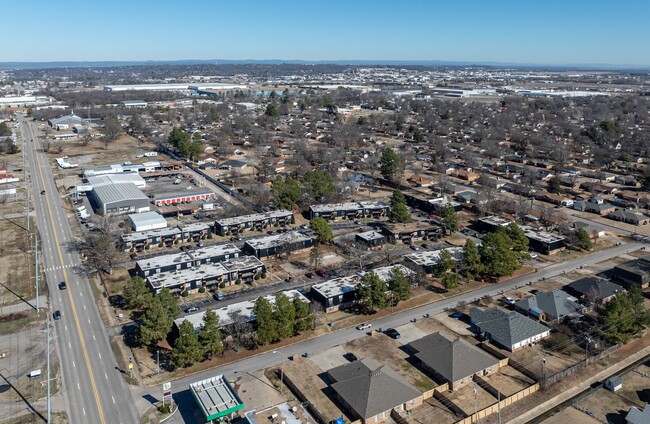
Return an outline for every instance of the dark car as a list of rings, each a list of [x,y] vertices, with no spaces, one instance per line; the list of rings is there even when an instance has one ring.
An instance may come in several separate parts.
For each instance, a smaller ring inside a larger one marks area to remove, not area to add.
[[[324,270],[320,269],[316,271],[316,274],[321,277],[323,277],[323,278],[328,276],[328,275]]]
[[[463,318],[464,314],[460,312],[455,312],[451,314],[450,317],[457,319],[459,319]]]
[[[401,335],[397,330],[393,328],[390,328],[386,330],[385,334],[390,337],[394,339],[398,339],[402,336]]]
[[[348,352],[343,355],[345,359],[346,359],[351,362],[354,362],[358,360],[357,356],[353,353],[352,352]]]
[[[138,259],[138,254],[136,252],[132,252],[134,253],[131,253],[130,258],[133,260]]]
[[[67,282],[63,281],[59,283],[58,286],[60,290],[65,290],[67,287],[66,283]]]
[[[42,190],[41,193],[41,195],[45,195],[45,190]]]
[[[53,319],[56,320],[60,320],[61,318],[61,312],[58,310],[56,310],[53,314]]]
[[[214,295],[214,299],[218,301],[220,301],[224,299],[224,298],[223,294],[219,293],[215,293]]]
[[[308,278],[313,278],[315,274],[313,272],[309,272],[304,275]]]

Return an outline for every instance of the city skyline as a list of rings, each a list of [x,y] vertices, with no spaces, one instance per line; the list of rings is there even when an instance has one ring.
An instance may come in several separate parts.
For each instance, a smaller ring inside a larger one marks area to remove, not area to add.
[[[650,66],[650,53],[642,44],[650,35],[650,30],[643,20],[650,11],[650,4],[636,0],[615,5],[610,1],[577,1],[566,4],[556,1],[548,1],[541,5],[507,1],[496,4],[476,1],[463,2],[462,7],[456,3],[414,1],[404,4],[387,1],[328,2],[327,6],[289,0],[274,2],[192,2],[181,9],[177,3],[169,1],[135,3],[118,0],[107,5],[70,0],[56,3],[42,2],[35,8],[33,4],[12,3],[5,26],[6,32],[14,35],[4,49],[0,62],[103,61],[148,61],[210,60],[255,61],[265,60],[319,62],[423,62],[428,61],[533,65],[602,65],[642,67]]]

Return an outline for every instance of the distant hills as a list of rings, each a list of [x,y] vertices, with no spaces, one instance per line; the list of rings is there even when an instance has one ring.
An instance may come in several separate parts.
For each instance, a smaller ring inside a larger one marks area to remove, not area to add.
[[[600,63],[592,64],[566,64],[558,65],[497,62],[449,61],[437,60],[321,60],[317,61],[272,59],[264,60],[231,60],[227,59],[199,60],[159,60],[137,61],[63,61],[41,62],[0,62],[0,69],[8,70],[13,69],[75,68],[112,67],[154,65],[186,65],[209,64],[215,65],[226,64],[261,64],[265,65],[284,64],[309,65],[314,64],[321,65],[325,64],[367,66],[414,66],[437,67],[451,67],[468,66],[502,68],[541,69],[555,70],[630,71],[650,71],[650,65],[616,65]]]

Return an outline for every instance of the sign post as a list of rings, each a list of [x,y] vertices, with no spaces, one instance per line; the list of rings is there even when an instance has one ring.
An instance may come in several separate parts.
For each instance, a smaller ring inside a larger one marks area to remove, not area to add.
[[[162,387],[163,395],[163,407],[165,404],[165,400],[168,395],[170,399],[170,406],[171,404],[171,382],[165,382],[167,383],[163,383]]]

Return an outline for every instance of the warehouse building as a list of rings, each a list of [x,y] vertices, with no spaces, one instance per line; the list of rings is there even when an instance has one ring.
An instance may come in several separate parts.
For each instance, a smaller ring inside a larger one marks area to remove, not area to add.
[[[385,216],[389,213],[390,209],[389,205],[383,202],[361,201],[363,202],[357,202],[334,204],[328,204],[314,205],[310,206],[310,211],[309,215],[310,219],[321,217],[327,220],[372,218],[378,219]]]
[[[243,247],[243,251],[247,254],[253,255],[259,258],[277,255],[285,253],[294,252],[309,248],[313,246],[313,238],[310,236],[297,231],[291,231],[284,233],[270,235],[252,239],[246,241]]]
[[[163,206],[176,205],[182,203],[187,203],[197,201],[208,201],[217,199],[215,194],[212,190],[206,189],[201,190],[196,190],[179,193],[169,194],[155,195],[154,200],[155,206]]]
[[[94,186],[90,192],[89,199],[95,210],[98,214],[140,213],[150,211],[150,205],[148,197],[133,183],[127,182],[128,183],[110,184],[103,184],[98,186]]]
[[[132,229],[137,232],[157,229],[166,228],[168,225],[167,221],[157,212],[152,211],[136,214],[131,214],[128,216]]]
[[[246,229],[261,231],[271,226],[282,226],[290,223],[294,223],[294,217],[293,212],[285,210],[278,210],[269,212],[219,219],[215,221],[215,231],[224,237],[228,233],[236,233]]]

